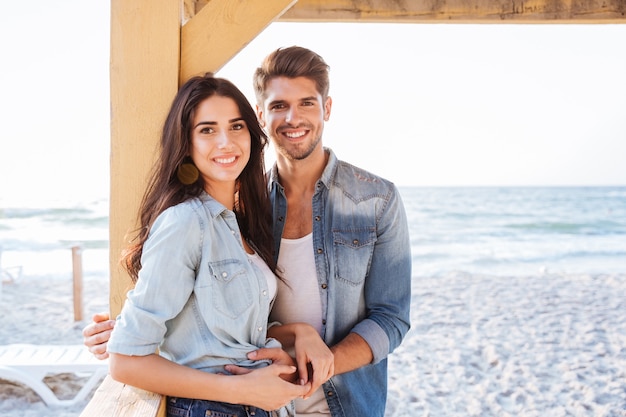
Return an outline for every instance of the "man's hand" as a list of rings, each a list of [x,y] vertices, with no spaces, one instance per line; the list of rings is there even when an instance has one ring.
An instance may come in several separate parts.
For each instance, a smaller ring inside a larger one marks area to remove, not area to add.
[[[113,328],[115,324],[115,320],[110,320],[110,317],[108,313],[97,313],[92,318],[93,322],[86,326],[83,330],[83,340],[84,344],[97,359],[105,359],[109,357],[107,350],[107,344]]]
[[[309,324],[302,322],[272,326],[268,331],[268,336],[272,337],[278,340],[290,353],[292,349],[295,351],[295,359],[298,370],[299,383],[303,385],[310,382],[312,389],[305,397],[307,398],[324,383],[333,376],[335,372],[334,359],[334,354],[322,339],[316,329]],[[257,351],[257,359],[273,359],[270,357],[266,356],[267,349],[261,349]]]
[[[311,382],[312,390],[305,396],[305,400],[324,383],[330,379],[334,374],[334,355],[322,339],[314,328],[309,325],[298,325],[296,328],[295,345],[294,345],[298,370],[302,384]]]

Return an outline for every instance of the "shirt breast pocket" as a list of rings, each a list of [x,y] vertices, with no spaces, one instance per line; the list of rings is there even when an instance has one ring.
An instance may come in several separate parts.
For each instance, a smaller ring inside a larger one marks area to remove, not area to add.
[[[211,295],[216,310],[228,317],[232,318],[236,318],[241,315],[252,306],[253,300],[251,284],[248,278],[248,272],[244,264],[240,261],[236,259],[228,259],[214,262],[209,262],[208,267],[211,277],[210,281]]]
[[[363,282],[368,273],[370,266],[376,239],[376,233],[374,228],[369,228],[365,229],[334,230],[333,235],[334,259],[337,280],[353,285],[357,285]]]

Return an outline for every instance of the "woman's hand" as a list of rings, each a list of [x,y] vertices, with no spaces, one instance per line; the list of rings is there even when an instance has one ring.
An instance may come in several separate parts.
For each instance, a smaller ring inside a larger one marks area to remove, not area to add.
[[[289,366],[293,366],[293,372],[285,374],[281,374],[281,377],[286,381],[294,383],[298,380],[298,374],[296,371],[296,361],[286,352],[279,348],[263,348],[260,357],[258,351],[253,351],[248,354],[248,358],[252,360],[269,359],[274,364]],[[244,375],[249,373],[253,370],[235,365],[226,365],[224,370],[234,375]]]
[[[259,369],[249,370],[245,373],[233,378],[242,378],[247,379],[246,385],[253,387],[244,398],[238,402],[257,406],[265,410],[274,410],[286,405],[295,398],[304,398],[310,390],[311,384],[298,385],[286,381],[288,375],[296,375],[296,370],[294,366],[284,365],[275,363]]]

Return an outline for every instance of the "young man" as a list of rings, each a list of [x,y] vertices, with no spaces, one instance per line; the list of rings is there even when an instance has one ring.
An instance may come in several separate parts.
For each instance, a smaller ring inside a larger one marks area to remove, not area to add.
[[[384,417],[387,389],[387,355],[400,345],[410,326],[411,253],[406,215],[397,188],[388,181],[337,159],[334,153],[322,145],[323,128],[331,113],[332,100],[329,96],[329,67],[319,55],[305,48],[291,47],[273,51],[255,72],[254,80],[258,117],[276,149],[277,161],[270,173],[270,183],[278,261],[285,283],[280,285],[271,318],[282,323],[307,322],[315,327],[334,354],[334,376],[313,393],[309,399],[296,401],[297,414],[303,416]],[[112,321],[89,325],[85,330],[85,343],[94,353],[103,355]],[[274,354],[270,349],[256,352],[257,358],[272,358]],[[229,372],[244,372],[233,367]]]

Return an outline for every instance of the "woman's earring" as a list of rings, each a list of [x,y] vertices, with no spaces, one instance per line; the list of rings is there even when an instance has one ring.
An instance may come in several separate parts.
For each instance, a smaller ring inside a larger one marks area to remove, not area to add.
[[[196,166],[192,163],[183,163],[178,167],[177,172],[177,176],[180,182],[185,185],[190,185],[197,181],[199,177],[199,172]]]

